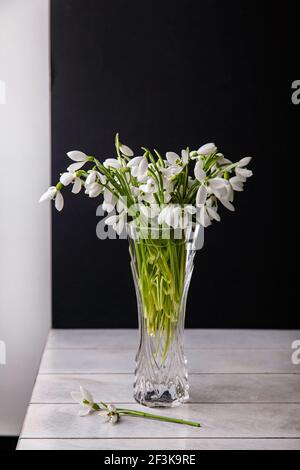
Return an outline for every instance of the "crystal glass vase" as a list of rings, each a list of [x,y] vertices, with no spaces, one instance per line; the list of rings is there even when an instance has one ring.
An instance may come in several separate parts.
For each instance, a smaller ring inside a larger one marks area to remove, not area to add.
[[[134,389],[134,398],[138,403],[151,407],[175,407],[188,400],[189,394],[187,363],[184,353],[184,330],[186,303],[189,286],[193,270],[193,264],[199,232],[199,227],[190,228],[184,231],[167,229],[143,230],[129,224],[128,229],[132,271],[136,290],[139,319],[140,342],[136,358],[136,363]]]

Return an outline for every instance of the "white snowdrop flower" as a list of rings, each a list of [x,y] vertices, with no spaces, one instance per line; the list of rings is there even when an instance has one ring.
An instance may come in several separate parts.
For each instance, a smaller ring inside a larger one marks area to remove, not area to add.
[[[90,198],[95,198],[99,196],[103,191],[103,186],[100,184],[96,182],[93,183],[87,186],[85,193],[89,195]]]
[[[200,147],[197,152],[199,154],[197,155],[207,156],[216,152],[217,152],[217,148],[214,143],[209,143]]]
[[[85,187],[86,189],[85,194],[89,195],[90,198],[95,198],[99,196],[104,190],[104,189],[103,185],[106,184],[106,177],[99,172],[92,169],[89,173],[87,178],[85,182]]]
[[[53,186],[48,189],[41,197],[39,201],[40,203],[52,200],[55,200],[55,207],[59,212],[63,210],[64,204],[64,199],[61,193],[57,188]]]
[[[107,407],[108,414],[107,415],[109,419],[109,422],[114,425],[115,424],[119,421],[119,414],[116,408],[113,404],[109,404]]]
[[[85,184],[86,187],[96,182],[96,180],[100,180],[101,184],[105,184],[106,182],[106,177],[99,172],[99,171],[92,170],[88,172],[88,175],[86,179]]]
[[[94,405],[94,400],[92,395],[89,391],[82,387],[80,387],[80,392],[71,392],[71,396],[76,403],[78,403],[84,407],[84,409],[79,411],[79,416],[83,417],[86,416],[95,411],[93,407]]]
[[[189,159],[189,155],[187,151],[188,150],[182,150],[181,154],[181,158],[177,153],[173,152],[167,152],[166,154],[166,158],[168,162],[171,166],[175,166],[181,168],[188,163]]]
[[[70,173],[73,173],[77,171],[83,167],[88,160],[89,157],[84,153],[79,151],[72,151],[67,153],[68,157],[76,163],[70,165],[67,169]]]
[[[204,203],[200,209],[200,211],[197,215],[197,221],[205,228],[212,224],[212,220],[220,221],[220,217],[215,207],[212,206],[212,202],[211,199],[208,199],[205,204]]]
[[[67,186],[73,183],[72,193],[77,194],[81,191],[82,183],[80,177],[78,177],[76,172],[73,173],[69,171],[67,172],[62,174],[60,178],[60,182],[65,186]]]
[[[236,191],[240,192],[243,191],[244,187],[244,183],[246,180],[247,179],[239,176],[235,176],[231,178],[230,177],[229,182],[233,190]]]
[[[228,190],[229,182],[223,178],[218,177],[207,180],[203,180],[204,173],[201,167],[201,161],[199,168],[195,168],[195,175],[198,180],[202,183],[198,190],[196,197],[196,206],[201,207],[205,202],[209,194],[213,194],[219,198],[226,198],[228,194]]]
[[[122,154],[128,157],[133,157],[134,155],[134,153],[131,148],[123,144],[121,145],[119,146],[121,147],[119,147]]]
[[[179,174],[189,162],[189,154],[187,150],[182,150],[181,154],[181,158],[177,153],[173,152],[167,152],[166,154],[166,158],[165,162],[168,166],[165,168],[160,168],[161,171],[166,178],[170,179]]]
[[[252,176],[253,174],[253,172],[245,167],[249,164],[252,158],[250,157],[245,157],[238,162],[235,168],[235,172],[237,176],[244,178],[248,178]]]
[[[152,194],[158,191],[158,186],[155,180],[151,177],[152,178],[148,178],[147,183],[140,186],[139,188],[143,193],[148,194]]]
[[[102,205],[103,210],[109,213],[114,209],[117,203],[117,198],[109,189],[105,188],[104,191],[103,196],[104,194],[104,201]]]
[[[235,211],[235,207],[233,205],[229,200],[222,198],[219,199],[223,206],[229,210],[233,212]]]
[[[149,167],[148,161],[146,157],[135,157],[127,163],[127,167],[131,168],[131,172],[132,176],[137,178],[139,182],[143,182],[143,181],[147,175],[148,169],[148,165]]]
[[[119,169],[121,168],[121,164],[120,163],[117,159],[111,158],[107,159],[106,159],[103,164],[106,168],[112,168]]]
[[[105,220],[105,224],[112,227],[117,233],[119,236],[123,232],[125,225],[127,217],[127,214],[125,210],[118,215],[114,215],[109,217]]]

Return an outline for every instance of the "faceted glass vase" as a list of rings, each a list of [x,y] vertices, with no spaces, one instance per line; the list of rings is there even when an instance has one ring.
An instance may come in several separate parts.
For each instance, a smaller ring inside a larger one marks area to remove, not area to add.
[[[189,400],[189,392],[187,362],[184,352],[184,327],[187,295],[193,270],[193,262],[195,254],[195,241],[198,236],[199,227],[186,230],[142,230],[129,224],[128,229],[130,248],[131,264],[137,299],[139,322],[140,341],[136,359],[134,390],[134,397],[137,402],[148,407],[175,407]]]

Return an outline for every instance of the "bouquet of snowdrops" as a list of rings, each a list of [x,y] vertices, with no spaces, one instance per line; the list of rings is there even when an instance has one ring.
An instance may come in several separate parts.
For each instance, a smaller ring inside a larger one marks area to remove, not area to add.
[[[223,156],[213,143],[206,144],[195,150],[183,149],[180,156],[174,152],[167,152],[165,159],[157,150],[152,151],[142,147],[143,155],[134,157],[133,151],[127,146],[121,143],[117,134],[115,142],[117,157],[107,159],[102,163],[96,158],[79,151],[71,151],[67,155],[73,162],[61,176],[57,185],[49,188],[39,201],[54,200],[56,209],[60,211],[64,208],[63,189],[71,184],[74,195],[80,193],[82,189],[91,199],[103,195],[103,209],[109,213],[115,209],[118,213],[105,221],[121,234],[128,216],[138,218],[145,223],[151,221],[151,226],[162,226],[185,229],[192,220],[206,228],[213,220],[220,221],[218,210],[219,202],[231,211],[235,210],[233,204],[235,191],[242,191],[247,178],[252,176],[252,171],[246,168],[252,157],[245,157],[235,164]]]
[[[214,221],[220,221],[219,204],[234,212],[234,193],[242,191],[247,178],[252,176],[252,171],[246,168],[252,158],[246,157],[235,163],[224,157],[213,143],[205,144],[197,150],[183,149],[180,155],[174,152],[167,152],[165,158],[157,151],[144,148],[139,156],[134,156],[134,152],[121,142],[118,133],[115,140],[116,158],[110,158],[102,162],[96,158],[79,151],[68,152],[68,156],[73,162],[60,177],[60,181],[54,186],[49,188],[40,201],[54,200],[56,209],[60,212],[64,207],[63,190],[71,185],[73,193],[77,194],[84,190],[85,194],[91,198],[103,197],[103,210],[110,214],[106,220],[106,224],[112,227],[120,235],[129,219],[143,235],[140,240],[135,242],[132,249],[138,264],[134,274],[139,286],[148,333],[152,335],[164,333],[166,338],[164,352],[165,356],[178,319],[183,291],[186,266],[186,252],[180,234],[193,225],[199,224],[206,228]]]

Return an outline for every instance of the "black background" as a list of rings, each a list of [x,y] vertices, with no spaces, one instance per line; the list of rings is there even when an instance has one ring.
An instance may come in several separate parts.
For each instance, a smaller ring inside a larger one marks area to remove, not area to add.
[[[114,156],[114,133],[120,131],[122,140],[136,150],[142,145],[159,148],[163,152],[187,147],[196,148],[211,140],[233,161],[251,154],[254,158],[251,165],[255,175],[249,181],[245,192],[237,195],[235,214],[222,210],[222,220],[206,230],[204,249],[198,253],[188,301],[187,327],[250,328],[296,328],[300,324],[281,299],[283,242],[282,231],[288,219],[285,210],[286,189],[278,163],[284,158],[288,161],[291,130],[300,111],[291,102],[291,82],[298,77],[291,74],[287,68],[289,48],[293,40],[292,35],[284,33],[285,22],[291,21],[288,4],[284,11],[272,4],[272,10],[266,2],[242,1],[190,1],[52,0],[52,117],[53,147],[52,174],[54,183],[69,163],[65,153],[76,148],[103,159]],[[126,241],[99,241],[96,237],[96,208],[100,201],[67,194],[63,213],[53,212],[53,327],[65,328],[92,327],[133,327],[137,325],[136,304]]]

